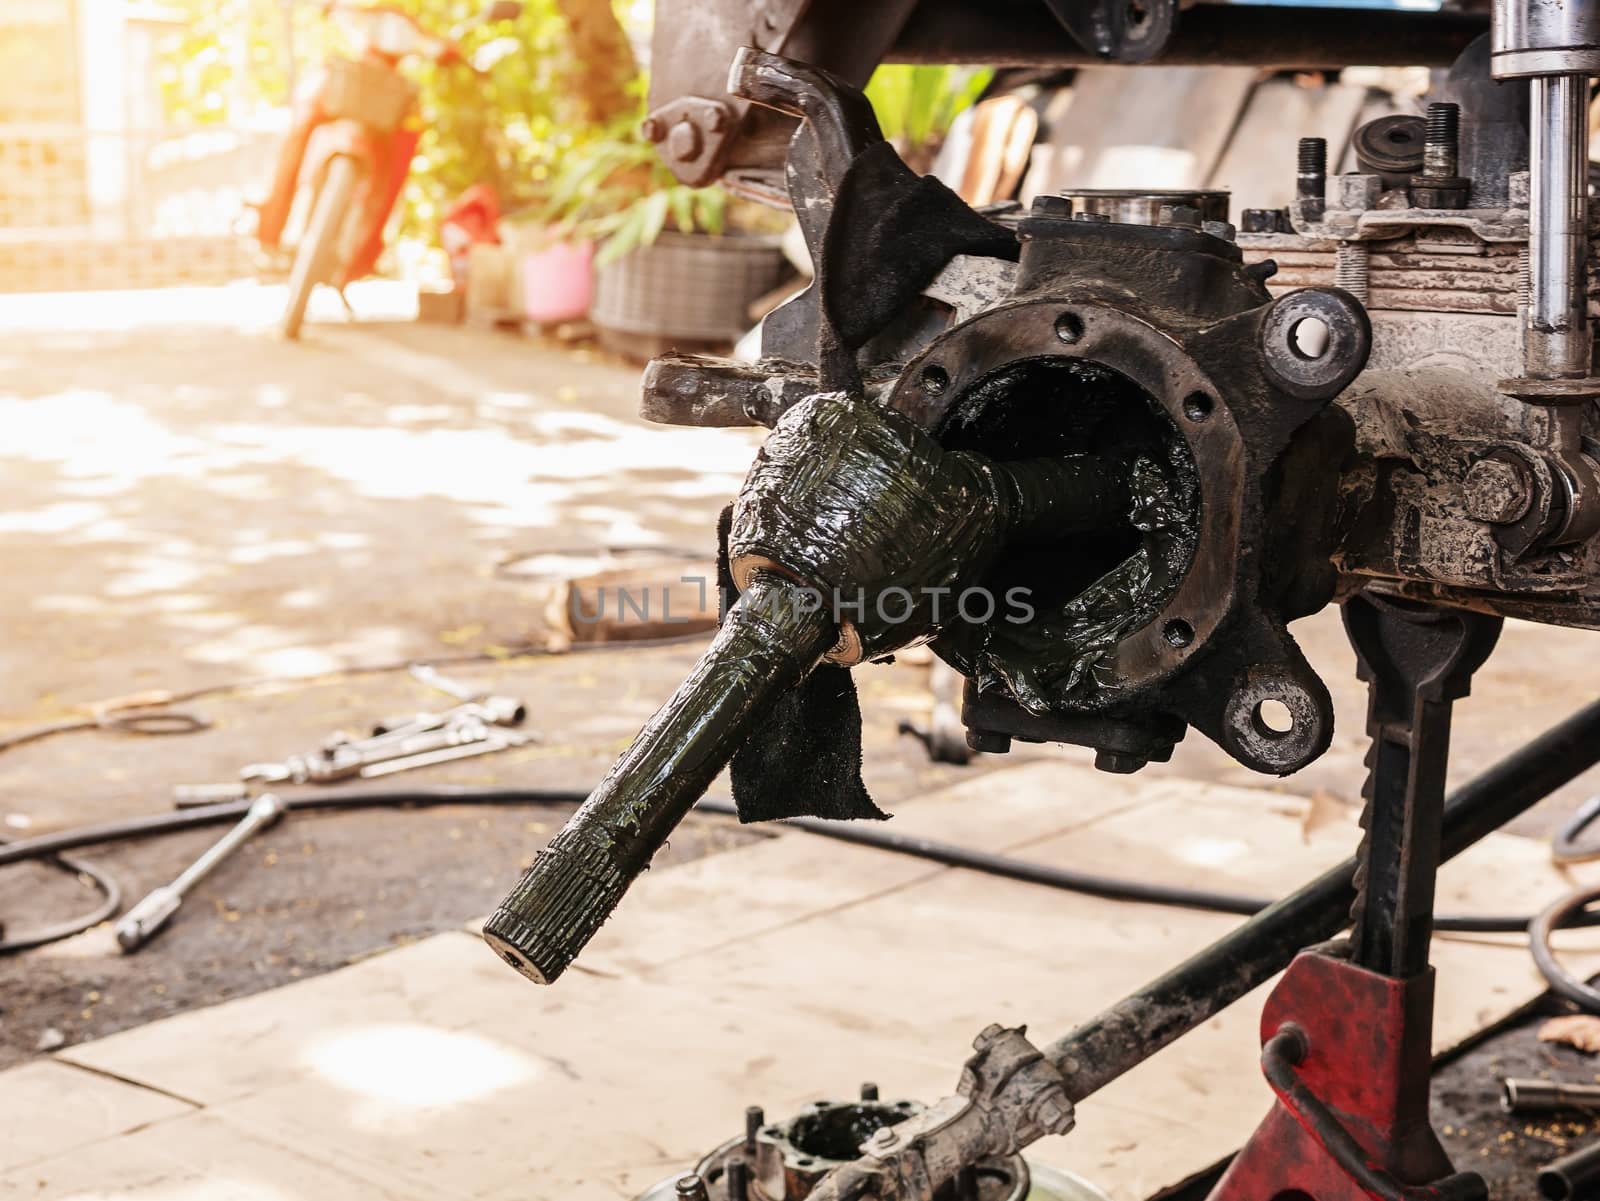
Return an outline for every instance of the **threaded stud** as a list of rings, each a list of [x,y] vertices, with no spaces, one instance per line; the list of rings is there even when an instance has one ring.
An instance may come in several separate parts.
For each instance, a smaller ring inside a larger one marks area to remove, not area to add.
[[[1370,249],[1365,243],[1353,242],[1340,242],[1336,248],[1335,269],[1335,285],[1349,292],[1364,304],[1368,303],[1370,290]]]
[[[1453,103],[1439,102],[1429,104],[1425,125],[1424,174],[1433,177],[1453,177],[1457,175],[1458,159],[1459,106]]]
[[[1324,216],[1326,203],[1327,142],[1322,138],[1301,138],[1298,143],[1297,185],[1296,189],[1298,216],[1307,221],[1320,222]]]
[[[1309,137],[1298,140],[1298,171],[1302,177],[1311,175],[1325,177],[1327,166],[1327,146],[1326,139],[1317,137]]]

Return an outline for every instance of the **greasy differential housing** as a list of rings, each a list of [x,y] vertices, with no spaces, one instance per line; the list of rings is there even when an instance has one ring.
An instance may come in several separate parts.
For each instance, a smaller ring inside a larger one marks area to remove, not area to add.
[[[1202,730],[1253,769],[1285,775],[1318,757],[1332,737],[1332,701],[1286,630],[1286,622],[1328,602],[1334,581],[1328,562],[1338,463],[1350,445],[1348,421],[1326,406],[1366,362],[1370,332],[1360,305],[1338,290],[1310,290],[1271,300],[1260,268],[1245,269],[1233,243],[1197,230],[1074,220],[1057,197],[1020,223],[1021,265],[1011,297],[940,334],[910,359],[885,399],[951,445],[992,455],[1090,452],[1124,461],[1135,500],[1127,529],[1109,531],[1100,547],[1077,537],[1055,548],[1056,560],[1009,565],[1020,575],[994,581],[998,589],[1026,577],[1038,602],[1032,621],[1003,618],[949,629],[934,648],[969,677],[968,725],[1022,737],[1039,736],[1038,718],[1054,720],[1063,741],[1093,741],[1091,735],[1147,731],[1149,751],[1179,719]],[[1262,717],[1267,702],[1281,704],[1289,720],[1276,728]],[[1022,712],[1008,729],[1006,704]]]

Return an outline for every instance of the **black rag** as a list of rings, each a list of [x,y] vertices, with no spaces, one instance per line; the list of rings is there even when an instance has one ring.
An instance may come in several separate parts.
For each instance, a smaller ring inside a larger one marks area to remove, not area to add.
[[[777,698],[745,744],[737,751],[730,766],[731,787],[741,823],[806,816],[842,819],[888,817],[872,801],[862,780],[861,717],[858,698],[849,669],[823,662],[795,689]],[[733,506],[726,507],[719,520],[717,573],[722,612],[726,612],[739,597],[730,571],[727,544]]]
[[[855,158],[842,179],[823,239],[823,251],[817,264],[822,311],[818,347],[820,375],[824,390],[861,391],[861,378],[855,352],[909,306],[954,256],[965,254],[1016,260],[1020,247],[1013,232],[981,216],[938,179],[912,172],[886,140],[871,144]]]
[[[916,299],[956,254],[1016,259],[1020,248],[1013,233],[978,214],[939,180],[915,174],[885,140],[860,152],[844,176],[825,232],[818,270],[822,310],[818,348],[820,380],[824,390],[862,390],[857,351]],[[742,823],[808,815],[834,819],[887,818],[872,800],[862,779],[862,717],[850,669],[823,662],[796,689],[780,697],[730,764],[732,791]],[[731,506],[720,520],[718,573],[724,611],[738,598],[726,561]]]

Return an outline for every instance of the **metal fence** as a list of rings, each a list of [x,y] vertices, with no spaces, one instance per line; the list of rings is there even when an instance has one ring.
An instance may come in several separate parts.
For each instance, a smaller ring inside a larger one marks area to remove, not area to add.
[[[250,274],[253,260],[246,234],[252,222],[248,199],[260,193],[278,135],[271,131],[218,128],[96,131],[69,123],[0,124],[0,291],[69,290],[225,282]]]

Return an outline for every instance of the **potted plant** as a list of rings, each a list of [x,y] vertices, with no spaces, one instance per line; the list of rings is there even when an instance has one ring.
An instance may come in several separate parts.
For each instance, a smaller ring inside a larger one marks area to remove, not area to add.
[[[631,119],[574,149],[559,167],[550,193],[549,216],[570,231],[570,237],[595,241],[595,297],[589,313],[605,346],[632,358],[648,358],[672,347],[733,343],[751,324],[750,305],[776,287],[787,271],[778,236],[785,223],[784,215],[735,199],[718,186],[694,188],[679,183]]]

